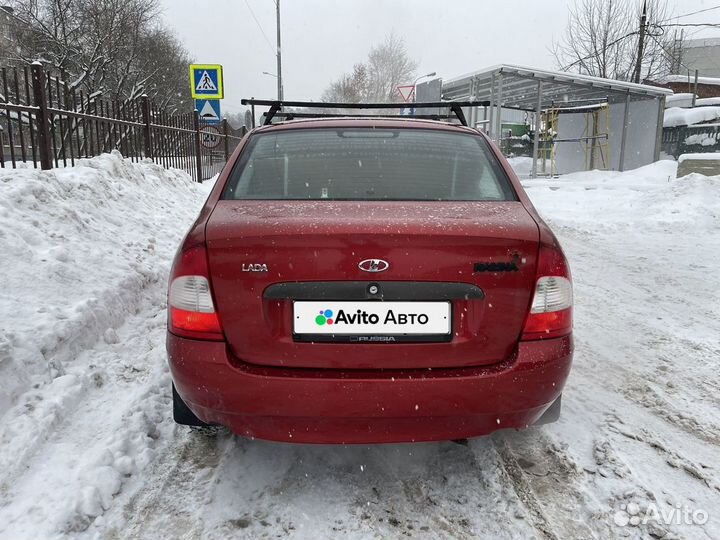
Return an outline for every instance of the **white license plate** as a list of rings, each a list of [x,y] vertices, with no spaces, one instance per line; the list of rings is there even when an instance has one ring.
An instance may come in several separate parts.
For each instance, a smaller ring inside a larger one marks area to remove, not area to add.
[[[442,335],[449,334],[451,330],[451,302],[413,302],[367,301],[352,302],[346,301],[296,301],[293,305],[293,330],[295,334],[376,335]]]

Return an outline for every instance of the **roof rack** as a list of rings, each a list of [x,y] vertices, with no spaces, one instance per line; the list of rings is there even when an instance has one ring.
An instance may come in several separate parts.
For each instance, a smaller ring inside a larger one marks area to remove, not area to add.
[[[411,118],[432,119],[436,120],[457,118],[464,127],[468,125],[465,115],[462,108],[467,107],[490,106],[490,101],[477,101],[473,100],[465,101],[414,102],[410,103],[338,103],[287,101],[252,99],[242,99],[241,104],[246,105],[270,106],[269,112],[265,113],[264,125],[271,125],[273,118],[282,118],[286,120],[297,118],[350,117],[354,118],[371,117],[379,117],[398,118],[398,115],[354,114],[345,112],[341,113],[319,113],[283,111],[283,107],[290,107],[324,109],[355,109],[359,110],[376,109],[400,109],[411,108],[415,109],[442,108],[449,108],[453,115],[434,114],[412,115]]]

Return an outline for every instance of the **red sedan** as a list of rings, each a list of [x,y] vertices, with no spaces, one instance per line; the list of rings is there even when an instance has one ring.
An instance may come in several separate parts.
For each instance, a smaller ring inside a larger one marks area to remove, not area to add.
[[[296,120],[255,128],[244,138],[220,176],[198,218],[179,249],[170,278],[167,346],[172,377],[175,421],[187,425],[223,424],[238,434],[269,440],[322,443],[367,443],[461,439],[551,421],[559,417],[561,393],[572,363],[572,287],[569,267],[556,238],[536,212],[506,160],[484,134],[467,127],[444,122],[397,117]]]

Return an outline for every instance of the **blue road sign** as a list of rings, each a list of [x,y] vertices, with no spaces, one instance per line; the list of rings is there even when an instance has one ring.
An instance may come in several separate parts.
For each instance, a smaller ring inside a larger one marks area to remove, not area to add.
[[[195,64],[190,66],[190,79],[191,83],[192,97],[196,99],[222,99],[224,95],[222,69],[222,65]]]
[[[199,99],[195,101],[195,106],[199,113],[200,119],[207,124],[218,124],[221,120],[221,111],[220,100],[214,99]]]

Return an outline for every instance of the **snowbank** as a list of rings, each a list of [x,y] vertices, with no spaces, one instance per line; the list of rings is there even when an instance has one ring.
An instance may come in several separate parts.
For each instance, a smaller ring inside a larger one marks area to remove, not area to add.
[[[550,218],[553,223],[596,231],[628,226],[634,226],[641,230],[662,230],[670,224],[697,228],[702,226],[705,231],[720,231],[720,178],[691,174],[680,179],[676,178],[677,163],[672,161],[660,161],[637,169],[625,172],[595,171],[570,174],[552,179],[535,179],[524,183],[528,193],[543,215]],[[563,198],[556,195],[557,190],[562,190]]]
[[[118,152],[80,161],[76,167],[46,171],[26,169],[0,171],[0,245],[3,286],[0,290],[0,416],[9,408],[23,391],[62,376],[75,355],[100,339],[113,341],[114,331],[137,307],[148,284],[165,279],[173,251],[203,201],[207,187],[194,184],[184,172],[164,169],[150,162],[136,163],[123,159]]]
[[[522,157],[516,157],[508,158],[509,163],[515,172],[519,177],[526,177],[530,175],[532,168],[532,157]]]
[[[704,106],[702,107],[686,108],[672,107],[665,109],[663,127],[674,127],[686,125],[692,125],[704,122],[709,122],[720,118],[720,106]]]

